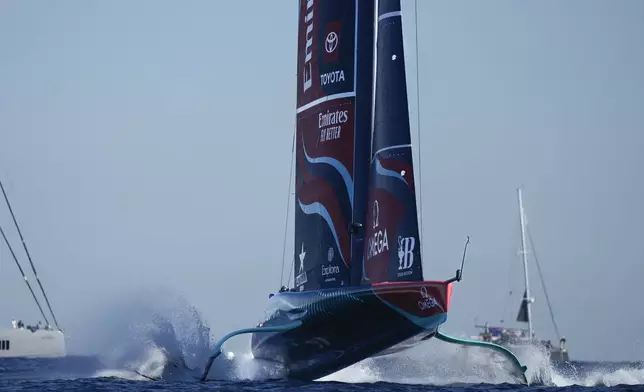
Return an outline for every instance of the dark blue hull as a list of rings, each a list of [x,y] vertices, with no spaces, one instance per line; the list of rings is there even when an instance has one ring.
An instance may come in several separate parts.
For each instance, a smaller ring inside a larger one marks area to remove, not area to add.
[[[445,322],[451,289],[450,285],[443,282],[403,282],[305,292],[282,292],[271,298],[272,305],[270,317],[259,326],[273,326],[291,323],[296,320],[302,320],[302,326],[285,332],[254,333],[252,337],[252,352],[255,358],[280,362],[286,367],[289,379],[315,380],[347,367],[369,357],[399,351],[434,335],[438,326]]]

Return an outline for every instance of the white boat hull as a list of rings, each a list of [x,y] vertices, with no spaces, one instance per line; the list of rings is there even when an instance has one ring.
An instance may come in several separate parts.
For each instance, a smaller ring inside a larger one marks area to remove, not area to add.
[[[61,331],[53,330],[40,329],[33,332],[27,329],[20,329],[9,328],[5,329],[0,329],[0,358],[14,358],[18,357],[31,358],[53,358],[66,356],[66,349],[65,336]]]

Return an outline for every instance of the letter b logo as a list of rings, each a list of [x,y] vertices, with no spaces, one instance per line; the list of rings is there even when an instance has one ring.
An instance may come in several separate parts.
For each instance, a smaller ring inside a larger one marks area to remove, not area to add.
[[[414,262],[414,255],[413,253],[415,245],[415,237],[408,237],[404,238],[399,236],[398,241],[398,246],[399,270],[408,269],[412,267]]]

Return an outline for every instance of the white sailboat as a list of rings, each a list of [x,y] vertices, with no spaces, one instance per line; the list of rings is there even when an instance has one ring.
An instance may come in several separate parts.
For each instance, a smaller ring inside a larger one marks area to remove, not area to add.
[[[522,195],[522,188],[517,188],[521,233],[521,244],[520,253],[523,267],[524,279],[524,291],[516,321],[527,324],[527,328],[512,328],[504,326],[492,326],[487,322],[483,325],[474,325],[483,330],[474,339],[482,341],[495,343],[506,347],[515,349],[521,346],[534,345],[544,347],[549,351],[551,360],[556,361],[569,361],[569,356],[566,347],[566,338],[560,335],[557,326],[537,259],[534,253],[534,248],[527,227]],[[550,313],[555,332],[559,339],[559,347],[553,346],[550,340],[540,339],[536,336],[533,325],[532,306],[534,299],[531,292],[528,265],[528,253],[533,254],[536,263],[539,268],[539,273],[545,297]],[[532,251],[528,250],[527,244],[529,240]]]
[[[23,327],[21,328],[4,328],[0,329],[0,358],[45,358],[66,357],[66,352],[65,337],[62,331],[51,328],[30,329]]]
[[[32,269],[33,274],[41,290],[42,295],[46,302],[50,314],[56,327],[50,326],[49,319],[45,313],[3,229],[0,224],[0,233],[9,252],[20,272],[45,322],[45,326],[39,322],[35,325],[26,325],[20,320],[13,319],[9,328],[8,322],[5,328],[0,327],[0,358],[50,358],[66,356],[66,347],[65,336],[58,323],[42,284],[39,278],[7,196],[4,187],[0,181],[0,187],[11,215]],[[3,298],[9,298],[6,294]]]

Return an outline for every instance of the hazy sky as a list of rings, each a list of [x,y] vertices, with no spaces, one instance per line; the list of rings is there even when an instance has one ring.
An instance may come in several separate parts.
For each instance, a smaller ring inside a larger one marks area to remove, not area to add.
[[[140,287],[163,286],[182,294],[202,312],[217,334],[256,323],[261,317],[269,291],[279,288],[283,236],[295,102],[297,1],[62,1],[0,0],[0,175],[10,195],[40,275],[61,322],[73,331],[83,326],[86,311],[110,296]],[[637,0],[591,0],[523,2],[501,0],[493,2],[421,0],[418,7],[425,278],[449,279],[457,268],[466,235],[472,237],[463,282],[456,285],[446,332],[474,334],[474,319],[496,321],[502,316],[507,290],[520,288],[522,278],[518,256],[518,219],[515,187],[523,184],[526,211],[561,332],[567,336],[572,359],[644,359],[644,342],[639,341],[644,321],[642,306],[644,267],[644,183],[644,2]],[[5,248],[0,265],[0,314],[8,327],[12,316],[36,321],[38,313]],[[404,1],[412,119],[416,119],[413,1]],[[532,284],[538,297],[533,311],[538,335],[555,340],[533,264]],[[0,223],[13,234],[10,218],[2,208]],[[516,317],[517,299],[508,305],[506,319]]]

